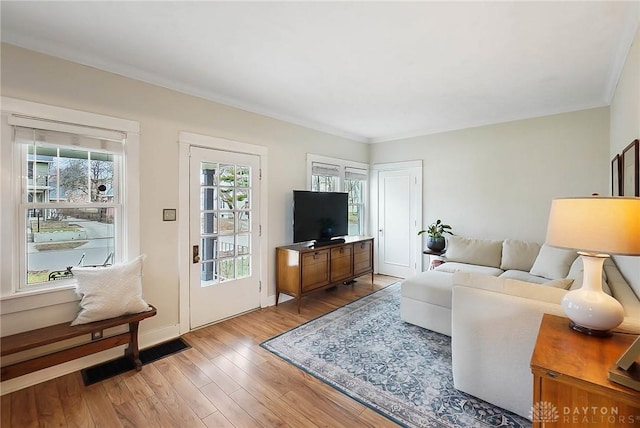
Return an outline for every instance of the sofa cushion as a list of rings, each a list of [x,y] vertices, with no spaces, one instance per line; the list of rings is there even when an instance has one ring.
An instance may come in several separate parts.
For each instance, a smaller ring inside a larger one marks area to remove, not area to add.
[[[565,290],[570,290],[574,283],[574,280],[569,278],[565,278],[563,279],[551,280],[540,285],[557,288]]]
[[[426,271],[404,280],[401,286],[401,293],[403,297],[421,301],[449,308],[451,308],[452,292],[451,288],[452,284],[452,275],[446,272]]]
[[[452,287],[463,286],[480,289],[492,292],[500,293],[527,299],[531,299],[549,303],[560,304],[562,299],[567,292],[566,290],[555,287],[546,287],[541,285],[507,278],[493,277],[473,273],[459,272],[453,275]]]
[[[476,265],[488,266],[498,268],[500,267],[502,255],[502,241],[485,240],[479,239],[466,238],[458,236],[452,236],[447,239],[446,260],[450,261]]]
[[[512,279],[534,283],[538,284],[542,284],[549,281],[549,279],[542,277],[533,275],[527,271],[527,272],[520,270],[508,270],[499,276],[502,278],[507,278]]]
[[[502,255],[500,268],[506,271],[509,270],[530,271],[540,251],[541,245],[538,243],[512,239],[505,239],[502,244]]]
[[[526,282],[557,288],[568,290],[573,284],[574,280],[570,278],[566,278],[554,280],[550,280],[547,278],[536,276],[526,272],[515,270],[509,270],[499,276],[500,278],[513,279]]]
[[[493,276],[500,276],[503,272],[501,269],[493,267],[483,266],[472,264],[463,263],[455,262],[447,262],[440,265],[433,270],[441,272],[446,272],[452,274],[459,271],[468,272],[473,272]]]
[[[574,262],[578,255],[575,250],[565,249],[552,247],[544,244],[541,248],[539,253],[530,271],[531,274],[551,279],[559,279],[567,277],[567,275],[573,262]]]

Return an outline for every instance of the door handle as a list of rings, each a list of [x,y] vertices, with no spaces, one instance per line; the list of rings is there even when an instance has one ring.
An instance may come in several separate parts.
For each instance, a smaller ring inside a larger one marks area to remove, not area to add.
[[[199,245],[194,245],[193,248],[193,252],[192,263],[194,264],[199,263],[200,259],[199,252]]]

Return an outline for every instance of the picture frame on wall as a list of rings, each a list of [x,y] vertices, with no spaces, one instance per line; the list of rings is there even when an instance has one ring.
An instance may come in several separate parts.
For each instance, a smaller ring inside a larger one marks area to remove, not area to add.
[[[640,196],[640,147],[639,140],[636,139],[627,146],[622,152],[621,167],[621,173],[622,177],[621,184],[621,196]]]
[[[621,178],[622,180],[621,171],[621,155],[616,154],[614,158],[612,159],[611,164],[611,196],[622,196],[621,187]]]

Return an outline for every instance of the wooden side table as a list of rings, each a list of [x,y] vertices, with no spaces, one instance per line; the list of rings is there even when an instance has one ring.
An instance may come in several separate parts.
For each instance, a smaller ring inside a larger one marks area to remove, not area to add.
[[[423,252],[423,254],[429,255],[430,264],[429,265],[429,270],[431,270],[435,268],[445,262],[442,258],[447,250],[437,251],[435,251],[427,248]]]
[[[612,382],[608,380],[608,370],[632,343],[637,336],[632,334],[616,333],[609,337],[600,338],[588,336],[571,330],[567,318],[544,314],[531,360],[531,367],[534,378],[532,417],[534,427],[607,427],[640,426],[640,392]]]

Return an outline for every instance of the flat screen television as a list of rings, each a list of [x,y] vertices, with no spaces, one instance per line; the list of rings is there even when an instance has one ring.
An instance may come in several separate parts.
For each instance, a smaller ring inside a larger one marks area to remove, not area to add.
[[[293,190],[293,202],[294,208],[293,212],[294,242],[315,241],[319,244],[332,242],[332,238],[346,236],[348,232],[348,194],[344,192],[318,192]]]

